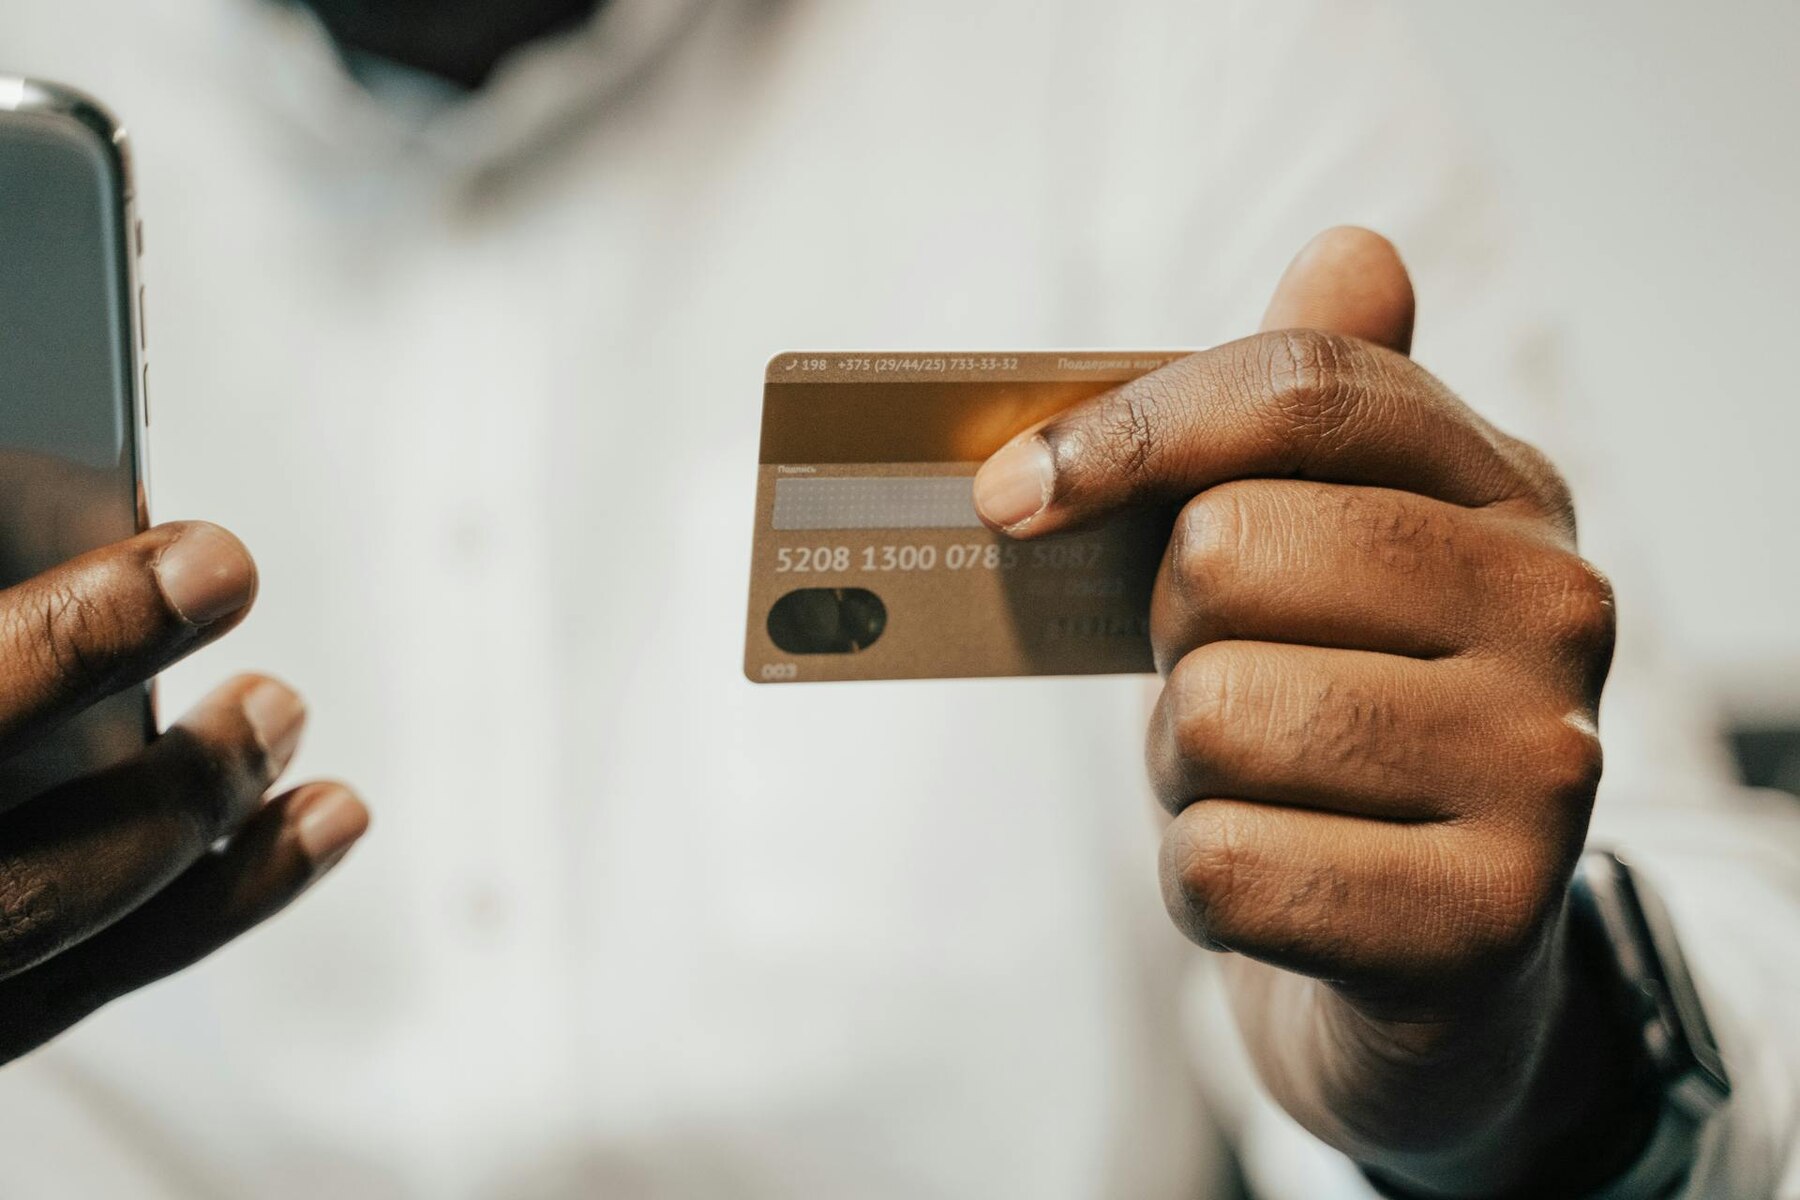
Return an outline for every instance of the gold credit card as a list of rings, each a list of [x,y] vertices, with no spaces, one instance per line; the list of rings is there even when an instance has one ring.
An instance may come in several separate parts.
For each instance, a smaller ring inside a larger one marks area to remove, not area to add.
[[[1183,357],[1184,352],[892,353],[784,353],[771,361],[766,373],[745,667],[753,682],[782,682],[1129,673],[1153,670],[1148,632],[1149,596],[1166,541],[1168,518],[1154,513],[1130,515],[1091,531],[1019,543],[986,530],[973,508],[972,481],[978,467],[1013,436],[1060,411]]]

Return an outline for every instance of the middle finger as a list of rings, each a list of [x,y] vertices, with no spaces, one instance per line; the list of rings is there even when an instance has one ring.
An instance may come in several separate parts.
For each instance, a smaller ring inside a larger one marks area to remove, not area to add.
[[[1216,640],[1233,639],[1304,644],[1430,658],[1468,651],[1491,634],[1491,595],[1506,570],[1516,573],[1521,539],[1533,536],[1504,516],[1465,508],[1404,491],[1287,480],[1252,480],[1219,485],[1192,499],[1177,522],[1152,596],[1151,629],[1158,668],[1165,674],[1188,652]]]
[[[232,833],[252,814],[295,752],[305,712],[297,695],[273,679],[247,675],[217,690],[139,756],[105,772],[58,787],[0,820],[0,980],[26,970],[99,932],[149,899],[190,866],[217,840]]]

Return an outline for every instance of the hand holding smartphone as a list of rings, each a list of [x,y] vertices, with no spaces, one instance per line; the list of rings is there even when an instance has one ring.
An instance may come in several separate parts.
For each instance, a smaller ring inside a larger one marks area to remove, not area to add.
[[[256,571],[248,552],[230,532],[199,521],[148,528],[144,492],[144,352],[136,258],[141,244],[123,132],[100,105],[69,88],[0,76],[0,1063],[29,1051],[106,1002],[196,961],[278,910],[337,862],[366,828],[367,812],[343,785],[311,784],[265,799],[295,750],[305,715],[299,697],[276,680],[250,675],[227,682],[167,732],[157,737],[149,687],[157,671],[235,628],[255,599]]]
[[[18,80],[0,84],[0,244],[0,586],[11,587],[90,550],[131,537],[147,528],[144,449],[144,363],[134,199],[122,134],[100,106],[72,91]],[[155,728],[149,684],[122,688],[0,764],[0,798],[39,792],[58,782],[117,763],[144,747]]]

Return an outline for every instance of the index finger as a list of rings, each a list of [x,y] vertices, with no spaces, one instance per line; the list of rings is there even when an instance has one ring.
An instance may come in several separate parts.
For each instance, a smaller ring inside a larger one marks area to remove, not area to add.
[[[1298,329],[1263,333],[1185,358],[1071,409],[1011,442],[984,465],[975,482],[976,505],[986,523],[1015,537],[1034,537],[1094,522],[1123,507],[1180,502],[1217,483],[1246,478],[1293,478],[1407,490],[1472,508],[1540,497],[1546,490],[1534,470],[1534,457],[1479,417],[1434,377],[1400,353],[1332,332]]]
[[[235,625],[254,599],[257,581],[254,563],[240,541],[220,527],[202,522],[174,523],[83,555],[0,593],[0,756],[9,753],[66,717],[123,688],[146,679]]]

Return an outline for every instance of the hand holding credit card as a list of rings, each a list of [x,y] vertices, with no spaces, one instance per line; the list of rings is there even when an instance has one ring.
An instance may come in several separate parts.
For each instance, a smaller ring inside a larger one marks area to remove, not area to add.
[[[1202,946],[1236,952],[1225,972],[1241,1034],[1266,1086],[1299,1123],[1364,1163],[1400,1163],[1402,1180],[1433,1190],[1480,1162],[1485,1180],[1521,1184],[1516,1165],[1583,1118],[1621,1064],[1589,1053],[1541,1057],[1534,1048],[1579,1037],[1584,998],[1563,954],[1567,894],[1599,776],[1597,710],[1611,655],[1614,610],[1606,581],[1577,554],[1569,491],[1542,453],[1494,428],[1410,357],[1414,297],[1406,270],[1385,239],[1347,228],[1317,238],[1288,269],[1260,334],[1193,355],[785,355],[770,364],[747,663],[753,680],[855,679],[1157,670],[1166,678],[1146,732],[1150,785],[1172,817],[1163,834],[1160,882],[1175,923]],[[1522,1097],[1559,1095],[1558,1116]]]

